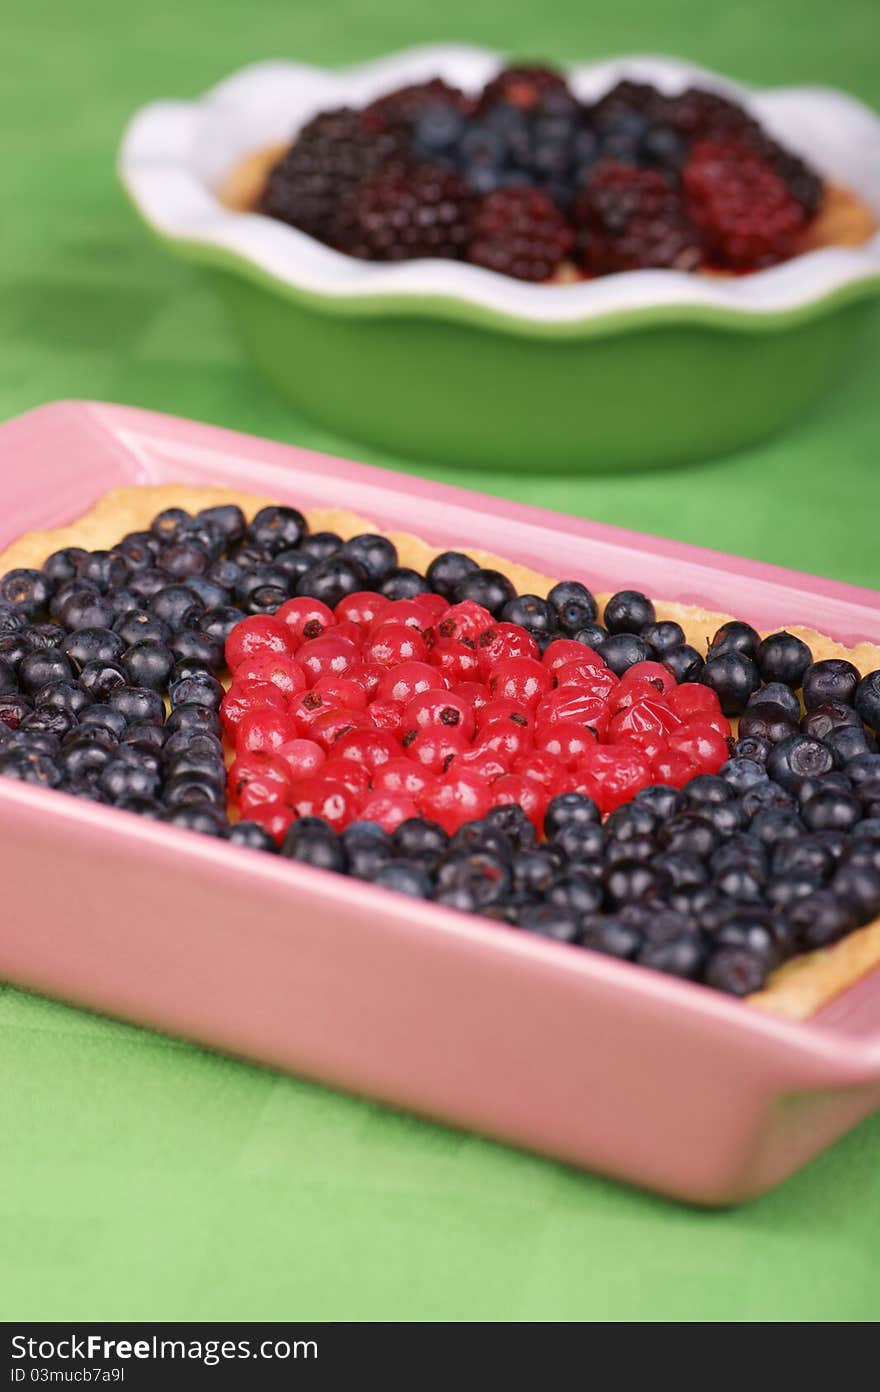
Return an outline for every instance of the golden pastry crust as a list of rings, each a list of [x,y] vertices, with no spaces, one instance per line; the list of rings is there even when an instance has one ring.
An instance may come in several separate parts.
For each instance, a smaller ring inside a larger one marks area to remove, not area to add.
[[[0,575],[15,567],[40,567],[53,551],[72,545],[92,550],[111,548],[125,533],[145,529],[157,513],[172,506],[193,512],[220,503],[237,503],[249,518],[274,499],[221,487],[166,484],[123,487],[106,492],[87,513],[63,528],[25,533],[0,554]],[[808,1019],[830,1000],[880,964],[880,918],[828,948],[816,950],[789,961],[770,975],[765,989],[747,998],[748,1004],[767,1013],[792,1019]],[[733,616],[671,601],[654,600],[658,618],[679,621],[692,645],[702,650],[721,623]],[[832,657],[847,658],[863,671],[880,668],[880,646],[863,641],[850,649],[808,628],[799,626],[788,629],[808,643],[816,660]],[[480,565],[503,571],[520,592],[545,596],[557,580],[489,552],[468,549]],[[332,530],[346,539],[360,533],[381,530],[374,522],[344,508],[314,508],[305,510],[311,530]],[[422,571],[440,551],[412,533],[386,531],[397,547],[400,564]],[[609,596],[607,592],[596,595],[601,607]]]
[[[861,246],[869,240],[878,229],[878,219],[872,208],[858,195],[847,187],[828,181],[824,187],[822,203],[816,215],[804,230],[797,244],[795,255],[829,246]],[[255,211],[271,170],[289,148],[289,142],[274,144],[249,152],[226,175],[217,190],[218,200],[232,211],[243,212]],[[583,272],[573,262],[564,262],[551,279],[552,284],[569,284],[585,279]],[[733,276],[732,272],[707,267],[697,273],[714,277]]]

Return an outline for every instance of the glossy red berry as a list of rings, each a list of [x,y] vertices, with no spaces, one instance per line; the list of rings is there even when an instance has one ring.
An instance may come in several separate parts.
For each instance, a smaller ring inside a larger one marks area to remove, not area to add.
[[[250,710],[244,714],[237,727],[235,738],[237,752],[265,753],[277,751],[289,741],[296,733],[295,721],[288,710],[279,710],[270,706]]]
[[[610,719],[610,713],[606,701],[602,698],[574,687],[562,687],[549,693],[541,700],[536,713],[536,729],[560,721],[564,721],[586,726],[594,731],[600,739],[605,735]]]
[[[490,611],[472,600],[466,600],[448,607],[434,626],[436,637],[441,640],[458,639],[459,641],[467,639],[476,646],[478,639],[485,630],[495,626],[495,621]]]
[[[343,677],[357,664],[359,656],[357,647],[350,639],[340,636],[335,632],[304,642],[297,651],[297,662],[307,676],[309,685],[313,685],[323,677]]]
[[[439,823],[450,835],[467,821],[475,820],[483,816],[491,804],[490,789],[485,780],[472,770],[454,770],[448,775],[418,795],[416,802],[422,815]]]
[[[457,767],[469,769],[490,784],[509,771],[509,760],[490,747],[472,747],[459,756],[456,762]]]
[[[436,776],[426,766],[402,756],[393,758],[375,770],[372,780],[374,790],[389,793],[401,794],[413,798],[437,781]]]
[[[319,600],[309,597],[298,597],[289,600],[280,606],[275,615],[275,619],[283,623],[292,635],[296,646],[303,642],[320,637],[326,630],[333,627],[336,621],[333,611]]]
[[[268,653],[243,661],[236,672],[235,686],[242,687],[270,683],[289,699],[306,689],[309,683],[302,668],[295,659],[289,656]]]
[[[354,731],[375,728],[366,710],[353,710],[340,707],[328,707],[309,725],[309,737],[320,744],[325,750],[330,751],[341,737]]]
[[[439,774],[447,772],[457,756],[465,752],[469,748],[467,738],[454,727],[448,729],[441,726],[426,726],[422,727],[410,727],[403,732],[402,745],[407,757],[420,763],[431,771]]]
[[[533,708],[550,689],[551,679],[548,669],[535,659],[521,657],[504,659],[493,670],[487,682],[491,696],[517,702],[527,709]]]
[[[254,711],[266,709],[273,709],[282,713],[287,711],[288,703],[279,688],[271,682],[240,684],[234,683],[222,700],[220,711],[221,719],[227,734],[234,736],[240,723],[244,716]]]
[[[557,792],[567,770],[564,765],[556,758],[545,750],[536,747],[515,761],[512,771],[539,783],[546,788]]]
[[[653,781],[659,784],[669,785],[678,788],[682,787],[701,770],[685,753],[665,748],[652,762]]]
[[[366,712],[370,723],[375,729],[399,736],[403,726],[404,705],[400,702],[388,699],[376,698],[369,706]]]
[[[358,815],[359,820],[376,822],[380,824],[386,832],[392,832],[403,822],[418,816],[418,808],[412,798],[399,793],[384,791],[374,791],[365,800],[360,807]]]
[[[428,649],[424,639],[415,628],[403,623],[383,623],[369,635],[363,649],[363,657],[365,661],[373,663],[386,671],[408,662],[426,662],[428,657]]]
[[[725,737],[709,724],[694,721],[668,735],[668,744],[671,751],[684,754],[698,767],[701,772],[716,773],[730,756],[730,748]]]
[[[355,816],[357,800],[345,785],[327,775],[327,765],[318,776],[301,780],[293,785],[287,797],[288,804],[292,807],[297,817],[315,816],[322,818],[339,831]]]
[[[681,728],[682,722],[669,708],[665,703],[645,697],[635,701],[630,705],[619,710],[610,721],[607,738],[611,744],[634,733],[652,732],[662,737],[674,730]]]
[[[297,737],[280,746],[276,752],[287,764],[291,777],[295,781],[315,775],[326,761],[326,752],[316,741]]]
[[[695,716],[720,714],[721,710],[719,699],[713,690],[699,683],[684,683],[670,688],[666,698],[668,706],[685,722]]]
[[[472,706],[453,691],[433,688],[415,695],[407,704],[404,711],[404,729],[435,727],[449,731],[454,731],[466,741],[473,737],[475,726],[475,718]]]
[[[333,612],[338,624],[353,622],[361,628],[369,629],[384,610],[388,609],[390,602],[384,595],[371,591],[361,591],[344,597],[337,604]]]
[[[650,766],[646,758],[637,750],[624,746],[608,747],[596,746],[582,767],[582,771],[587,791],[605,815],[633,798],[638,791],[649,786],[653,780]]]
[[[430,654],[432,664],[454,685],[467,681],[476,681],[479,677],[479,663],[475,647],[469,645],[454,638],[436,640],[431,649]]]
[[[490,789],[490,799],[492,807],[512,804],[520,806],[539,832],[543,825],[544,814],[549,800],[548,791],[536,780],[514,773],[510,773],[503,776],[493,783]]]
[[[269,803],[286,801],[292,782],[289,770],[284,760],[275,755],[247,753],[236,758],[230,767],[228,775],[228,786],[230,795],[245,816],[249,815],[255,808]]]
[[[556,639],[547,646],[542,657],[542,663],[552,672],[571,663],[581,664],[585,667],[601,670],[606,669],[606,665],[598,654],[592,649],[572,639]]]
[[[557,721],[541,727],[536,737],[536,750],[549,756],[567,769],[573,768],[589,754],[597,738],[594,732],[587,726],[566,721]]]
[[[371,786],[370,770],[365,766],[337,756],[334,748],[320,770],[321,775],[330,778],[335,782],[341,783],[358,802],[369,793]]]
[[[268,615],[256,615],[243,620],[234,627],[226,640],[225,651],[227,664],[233,672],[246,660],[269,654],[274,656],[292,655],[295,645],[286,626],[275,617]]]
[[[382,672],[376,690],[376,699],[387,699],[405,704],[420,693],[448,685],[447,681],[430,663],[423,661],[404,662],[394,668]]]
[[[537,661],[540,657],[540,651],[534,638],[524,629],[516,624],[499,622],[481,632],[477,641],[477,651],[481,676],[488,682],[498,665],[505,659],[524,657]]]
[[[422,634],[432,625],[435,612],[430,605],[425,603],[429,596],[421,595],[415,598],[395,600],[388,603],[371,623],[370,628],[373,633],[386,623],[401,623],[414,628]],[[442,600],[442,612],[446,609],[446,601]],[[429,598],[442,598],[436,595]]]
[[[532,732],[527,722],[519,716],[493,720],[484,726],[474,743],[474,749],[491,749],[510,766],[514,760],[527,752],[533,744]]]
[[[334,747],[334,757],[360,764],[370,770],[374,770],[392,758],[400,756],[401,748],[398,740],[384,732],[365,729],[340,738]]]

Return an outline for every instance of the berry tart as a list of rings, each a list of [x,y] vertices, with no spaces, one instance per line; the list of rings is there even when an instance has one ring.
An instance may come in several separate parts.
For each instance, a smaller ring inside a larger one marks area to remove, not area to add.
[[[850,649],[804,627],[760,635],[744,621],[625,589],[610,595],[480,552],[439,551],[411,534],[381,534],[369,520],[339,509],[299,510],[229,490],[169,485],[115,489],[69,528],[26,534],[0,555],[0,773],[494,919],[502,931],[524,931],[625,959],[727,992],[771,1013],[804,1019],[880,962],[880,648],[864,642]]]
[[[719,92],[693,86],[669,95],[648,82],[620,81],[594,101],[580,101],[561,72],[545,66],[519,65],[502,69],[477,91],[465,92],[438,77],[390,90],[361,107],[346,106],[320,111],[299,130],[292,144],[274,144],[249,154],[227,175],[219,194],[226,207],[276,218],[353,257],[382,262],[429,258],[459,259],[525,281],[561,284],[627,270],[666,268],[716,275],[740,275],[769,267],[821,246],[861,246],[875,234],[878,220],[865,202],[845,186],[824,179],[803,159],[777,141],[741,103]]]

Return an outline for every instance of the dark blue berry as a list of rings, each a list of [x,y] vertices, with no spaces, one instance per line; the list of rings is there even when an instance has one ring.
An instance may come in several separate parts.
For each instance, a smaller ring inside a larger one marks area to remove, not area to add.
[[[259,511],[252,521],[248,529],[248,537],[253,544],[274,554],[299,545],[308,532],[306,520],[302,513],[292,507],[270,506]]]
[[[416,570],[406,567],[394,567],[382,579],[378,585],[379,592],[392,601],[407,598],[412,598],[420,594],[430,592],[430,587],[426,579]]]
[[[183,804],[166,810],[160,819],[167,824],[217,837],[224,837],[228,830],[228,820],[224,813],[206,803]]]
[[[361,565],[366,573],[368,582],[370,588],[383,579],[397,566],[398,560],[396,548],[388,538],[377,534],[360,534],[344,542],[340,550],[340,555]]]
[[[792,689],[800,688],[806,670],[813,660],[810,648],[800,639],[784,630],[770,635],[759,643],[755,657],[762,677],[766,683],[781,683]]]
[[[426,578],[432,590],[451,600],[459,584],[469,575],[475,574],[479,569],[477,562],[462,553],[451,551],[439,554],[427,567]]]
[[[370,588],[366,570],[359,562],[341,555],[336,555],[316,563],[296,582],[296,595],[315,598],[333,608],[346,596]]]
[[[708,658],[699,679],[717,694],[725,715],[738,715],[744,711],[750,697],[760,684],[760,675],[756,665],[750,657],[738,650],[728,650],[717,656]]]
[[[151,612],[170,626],[173,632],[196,623],[204,611],[204,606],[192,590],[183,585],[166,585],[151,597],[149,607]]]
[[[599,652],[601,646],[609,637],[606,629],[601,625],[595,622],[590,622],[579,627],[570,635],[573,639],[594,651]]]
[[[422,865],[404,860],[389,861],[376,868],[369,878],[373,884],[421,899],[430,899],[433,891],[433,885],[431,877]]]
[[[160,724],[164,721],[165,711],[163,698],[157,691],[142,687],[120,686],[112,689],[107,696],[107,705],[124,717],[127,723],[149,723]]]
[[[148,639],[167,643],[170,639],[173,631],[171,625],[148,611],[143,609],[136,609],[117,619],[113,626],[126,645],[130,647],[142,640]]]
[[[18,667],[18,683],[23,691],[31,697],[49,683],[68,682],[74,677],[74,668],[66,656],[58,649],[33,652],[23,657]]]
[[[0,578],[0,602],[13,606],[30,620],[46,610],[53,590],[52,582],[39,571],[26,568],[17,568],[8,572]]]
[[[460,909],[469,904],[474,911],[503,899],[510,888],[511,882],[510,868],[506,860],[487,850],[450,851],[438,867],[436,881],[437,887],[435,896],[438,902]]]
[[[753,950],[746,945],[728,945],[719,947],[711,952],[705,967],[704,977],[706,984],[716,989],[738,997],[745,997],[763,988],[767,973],[767,965],[763,954]]]
[[[759,688],[749,697],[747,709],[751,711],[758,705],[766,703],[772,704],[783,709],[790,720],[795,724],[800,720],[801,714],[800,702],[794,692],[787,686],[779,682],[773,682]]]
[[[500,617],[502,621],[519,625],[534,635],[538,633],[554,633],[557,625],[556,611],[548,601],[535,595],[526,594],[518,596],[508,601],[501,610]]]
[[[566,580],[558,583],[549,590],[547,600],[557,613],[559,624],[567,634],[597,619],[598,605],[592,592],[580,582],[572,580]],[[574,618],[582,615],[581,623],[574,624]]]
[[[346,860],[342,841],[331,827],[317,818],[304,818],[292,823],[286,834],[281,850],[284,857],[325,870],[344,871],[346,867]]]
[[[744,739],[756,737],[774,745],[798,733],[798,724],[792,721],[784,708],[770,701],[747,706],[739,720],[739,736]]]
[[[614,594],[606,603],[603,618],[604,624],[610,634],[639,634],[647,626],[655,623],[656,615],[653,603],[643,593],[632,590],[624,590]]]
[[[807,711],[830,702],[846,705],[852,703],[861,679],[857,668],[850,662],[840,659],[825,659],[811,664],[806,670],[803,679],[803,700]]]
[[[170,649],[176,662],[188,660],[199,664],[214,675],[221,673],[225,667],[225,645],[220,639],[200,630],[187,628],[173,634],[169,642]]]
[[[853,702],[856,712],[864,723],[880,734],[880,669],[867,674],[860,679],[853,698]]]
[[[205,508],[199,511],[196,518],[196,523],[208,523],[218,530],[226,544],[232,544],[238,541],[245,535],[246,527],[246,521],[241,508],[234,504],[223,504]]]
[[[578,915],[561,904],[550,902],[541,904],[523,906],[518,915],[518,924],[523,930],[555,941],[574,944],[581,940],[581,935]]]
[[[574,826],[580,829],[601,823],[601,814],[598,807],[590,798],[583,794],[574,792],[556,795],[548,804],[544,818],[544,832],[552,842],[563,828]]]
[[[676,622],[666,620],[647,624],[641,631],[641,635],[650,645],[659,659],[664,660],[668,654],[686,644],[686,636],[681,626]]]
[[[233,628],[246,617],[244,611],[233,606],[223,605],[207,609],[205,613],[199,618],[197,626],[200,631],[224,644]]]
[[[645,640],[637,634],[626,632],[620,632],[607,637],[597,649],[606,664],[617,676],[622,676],[632,665],[652,659],[652,650]]]
[[[70,634],[64,645],[64,652],[76,670],[82,670],[88,663],[99,662],[116,662],[128,646],[120,635],[108,628],[91,627],[76,630]]]
[[[444,829],[438,824],[428,819],[412,818],[401,823],[392,833],[391,840],[395,853],[406,859],[417,861],[429,867],[436,865],[448,847],[449,839]]]
[[[279,849],[273,837],[259,824],[251,821],[242,821],[229,827],[225,832],[226,840],[235,845],[276,854]]]
[[[146,688],[161,693],[165,691],[174,662],[174,656],[170,648],[163,642],[153,639],[144,639],[129,647],[121,656],[119,662],[131,686]]]
[[[516,592],[508,577],[496,570],[480,568],[462,577],[454,591],[453,598],[456,603],[469,600],[483,606],[496,618],[500,618],[501,613],[506,603],[515,597]]]
[[[820,741],[798,734],[789,737],[773,748],[767,760],[767,770],[770,778],[788,790],[794,790],[804,778],[818,777],[831,772],[834,766],[834,757],[830,750]]]

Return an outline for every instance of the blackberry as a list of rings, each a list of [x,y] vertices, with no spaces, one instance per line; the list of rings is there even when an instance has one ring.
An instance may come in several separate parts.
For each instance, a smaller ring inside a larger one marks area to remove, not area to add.
[[[291,147],[270,172],[259,205],[260,212],[289,223],[304,232],[332,246],[341,246],[349,241],[348,198],[360,181],[394,165],[401,166],[407,157],[407,142],[397,130],[368,127],[363,113],[345,107],[319,114],[300,131]]]
[[[549,194],[539,188],[507,187],[487,193],[478,203],[473,216],[467,259],[476,265],[523,280],[538,282],[548,280],[573,248],[575,240],[574,231]]]
[[[463,255],[469,242],[474,201],[470,191],[458,172],[439,165],[421,164],[377,174],[361,181],[346,202],[346,232],[338,244],[350,254],[365,259],[384,261],[397,261],[422,257],[457,258]]]
[[[683,171],[684,206],[688,217],[702,234],[709,258],[717,265],[736,270],[756,269],[785,259],[793,254],[797,237],[805,223],[805,212],[772,167],[748,141],[708,139],[694,145]]]
[[[682,211],[680,199],[673,181],[664,173],[655,169],[640,168],[615,160],[602,160],[592,171],[574,205],[573,218],[577,230],[579,258],[591,275],[648,268],[696,269],[704,260],[701,236]]]
[[[435,78],[424,82],[408,85],[381,96],[365,108],[362,114],[362,122],[365,129],[372,132],[408,135],[413,132],[421,118],[437,109],[450,110],[465,115],[472,104],[463,92],[447,83],[442,78]]]
[[[558,70],[544,64],[516,64],[502,69],[483,89],[477,109],[482,112],[499,103],[505,103],[520,110],[528,111],[536,107],[547,94],[561,94],[570,96],[566,78]]]

